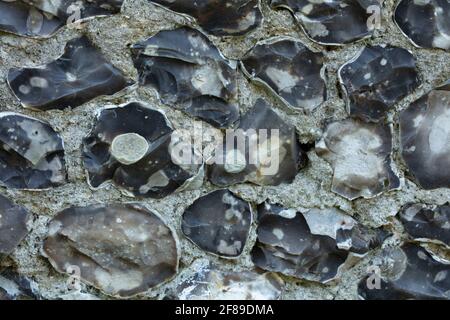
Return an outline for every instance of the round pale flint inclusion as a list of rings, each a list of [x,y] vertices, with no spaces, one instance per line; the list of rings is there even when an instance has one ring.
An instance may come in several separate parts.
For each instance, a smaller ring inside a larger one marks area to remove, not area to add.
[[[270,3],[273,8],[285,8],[291,11],[296,19],[301,25],[309,38],[319,43],[329,45],[340,45],[356,41],[371,35],[377,25],[377,14],[380,14],[381,8],[378,0],[271,0]]]
[[[386,191],[399,188],[400,184],[399,179],[391,168],[392,138],[391,128],[387,125],[366,123],[362,121],[351,119],[335,122],[328,125],[322,138],[316,145],[316,152],[330,163],[334,170],[334,174],[332,184],[332,191],[350,200],[360,197],[369,198],[374,197]]]
[[[137,162],[143,158],[146,154],[148,150],[149,146],[148,142],[145,138],[138,134],[134,133],[126,133],[116,136],[113,140],[111,146],[111,155],[115,158],[121,163],[127,165],[133,164]]]
[[[450,80],[446,84],[432,91],[418,100],[414,102],[405,110],[400,115],[400,129],[401,137],[402,155],[409,169],[410,174],[413,176],[420,186],[426,189],[446,188],[450,188],[450,170],[445,169],[450,167]]]
[[[179,254],[178,242],[175,232],[166,225],[158,215],[138,205],[130,204],[113,204],[108,206],[98,205],[83,207],[72,207],[64,210],[58,214],[50,221],[48,236],[44,241],[43,252],[56,270],[62,273],[71,273],[87,283],[96,287],[109,295],[125,297],[135,295],[170,279],[177,273]]]
[[[433,48],[450,49],[450,2],[445,0],[401,0],[395,11],[395,21],[404,34],[417,46],[425,48]]]

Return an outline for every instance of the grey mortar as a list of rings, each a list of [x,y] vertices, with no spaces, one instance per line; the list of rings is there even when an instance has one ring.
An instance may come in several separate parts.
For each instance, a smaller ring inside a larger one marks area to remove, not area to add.
[[[133,79],[137,78],[127,45],[145,39],[161,30],[172,29],[185,24],[195,26],[190,20],[153,5],[146,0],[125,0],[121,14],[110,17],[93,19],[83,24],[81,30],[65,28],[49,39],[41,40],[28,39],[4,34],[0,35],[0,110],[18,112],[45,120],[61,133],[65,142],[69,182],[58,188],[41,192],[17,191],[1,189],[0,192],[34,212],[34,218],[30,223],[31,232],[16,250],[0,264],[15,264],[19,272],[36,282],[39,293],[43,298],[57,299],[68,293],[67,282],[68,277],[57,273],[39,253],[47,231],[47,223],[57,213],[68,206],[115,202],[126,202],[131,200],[111,186],[95,191],[89,190],[82,165],[80,148],[82,139],[90,130],[94,120],[95,110],[107,104],[121,104],[131,100],[142,100],[165,111],[175,128],[190,128],[193,120],[181,112],[163,105],[159,102],[154,91],[147,88],[141,88],[114,99],[99,98],[73,110],[38,112],[24,109],[10,92],[5,80],[9,68],[27,65],[40,65],[53,60],[61,55],[66,42],[84,33],[97,45],[111,62]],[[267,1],[263,0],[264,21],[262,27],[243,37],[209,37],[228,58],[239,59],[258,41],[277,35],[290,35],[300,40],[312,50],[324,52],[326,58],[327,74],[328,100],[309,115],[287,109],[263,89],[255,86],[241,76],[239,82],[241,108],[244,113],[260,96],[271,102],[282,118],[295,125],[303,142],[313,142],[320,137],[324,122],[346,118],[345,103],[340,96],[337,83],[337,69],[356,54],[364,45],[387,43],[409,49],[417,59],[419,72],[423,80],[421,87],[398,104],[389,119],[394,123],[394,162],[403,178],[407,170],[399,154],[398,129],[398,111],[407,107],[409,103],[450,77],[450,52],[415,48],[401,33],[391,19],[396,0],[386,0],[384,5],[382,26],[371,39],[329,50],[308,40],[287,11],[274,11],[268,7]],[[310,151],[310,164],[296,176],[294,183],[275,187],[261,187],[245,184],[230,188],[246,200],[258,203],[268,198],[289,208],[338,207],[364,224],[374,226],[391,223],[396,236],[384,245],[398,242],[404,236],[397,220],[393,217],[405,203],[414,201],[441,204],[450,200],[450,189],[424,191],[406,177],[400,191],[389,192],[373,199],[359,199],[351,202],[331,192],[332,169],[329,164]],[[240,270],[253,268],[249,253],[255,241],[257,225],[253,225],[250,238],[242,256],[236,260],[224,260],[204,253],[184,237],[180,230],[181,216],[185,208],[201,195],[215,188],[206,181],[200,190],[177,193],[160,200],[145,199],[140,201],[161,214],[169,224],[176,229],[181,243],[181,272],[174,280],[140,295],[140,299],[161,299],[166,291],[175,286],[193,271],[189,267],[195,259],[204,258],[212,260],[224,270]],[[357,299],[357,283],[366,274],[368,265],[379,254],[379,250],[371,253],[350,270],[344,274],[340,281],[329,285],[322,285],[283,276],[286,283],[283,299]],[[82,297],[109,299],[94,288],[82,285]]]

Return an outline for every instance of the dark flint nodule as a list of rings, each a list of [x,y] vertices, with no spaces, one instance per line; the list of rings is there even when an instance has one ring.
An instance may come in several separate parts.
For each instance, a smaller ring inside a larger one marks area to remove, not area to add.
[[[418,47],[429,48],[433,48],[450,49],[450,2],[443,0],[429,0],[425,1],[409,0],[403,0],[399,2],[395,12],[395,22],[409,40]]]
[[[28,233],[27,222],[31,215],[26,209],[14,203],[4,196],[0,195],[0,255],[9,255],[19,244]]]
[[[243,70],[250,79],[263,84],[274,92],[276,96],[282,100],[285,104],[293,108],[311,111],[320,105],[326,98],[326,87],[324,76],[323,53],[314,53],[300,42],[290,38],[276,37],[259,43],[246,55],[242,61]]]
[[[332,0],[324,1],[302,0],[271,0],[270,5],[274,8],[287,9],[292,12],[294,16],[310,39],[316,42],[327,45],[341,45],[353,42],[371,36],[374,30],[371,24],[372,22],[376,26],[376,14],[382,10],[378,0]]]
[[[139,74],[140,85],[147,85],[155,89],[163,103],[180,109],[193,116],[201,119],[219,128],[231,127],[239,118],[239,111],[237,97],[237,62],[226,59],[210,40],[199,31],[187,27],[183,27],[178,29],[162,31],[145,41],[132,45],[132,52],[134,64]]]
[[[307,164],[307,155],[300,144],[295,127],[284,122],[271,108],[264,100],[259,99],[253,108],[244,115],[237,130],[228,132],[224,137],[223,144],[223,152],[215,155],[216,162],[208,166],[208,179],[217,186],[227,186],[245,182],[249,182],[259,185],[279,185],[283,183],[292,183],[300,169]],[[237,145],[229,143],[240,139],[245,143],[245,151]],[[250,145],[257,146],[257,150],[250,150]],[[268,135],[263,135],[259,130],[265,130]],[[278,137],[274,134],[273,130],[278,130]],[[237,140],[233,139],[233,134],[237,136]],[[255,161],[257,157],[260,161]]]
[[[364,255],[370,250],[380,245],[388,235],[383,229],[371,230],[358,224],[355,220],[336,209],[332,209],[323,211],[314,209],[309,211],[304,214],[291,209],[287,209],[275,204],[264,203],[258,206],[258,218],[257,241],[251,253],[252,260],[257,267],[270,271],[279,272],[286,275],[317,282],[325,283],[340,277],[340,269],[346,265],[350,265],[352,258]]]
[[[4,112],[0,114],[0,184],[8,188],[17,189],[39,190],[59,186],[66,182],[66,174],[63,141],[59,134],[48,124],[39,120],[16,113]]]
[[[206,260],[196,260],[191,267],[195,272],[182,282],[171,292],[167,298],[181,300],[275,300],[280,299],[283,288],[283,280],[274,273],[267,272],[263,273],[250,270],[237,271],[221,270],[218,266],[213,264]]]
[[[440,205],[442,206],[419,204],[409,204],[402,209],[399,215],[401,221],[407,233],[416,241],[435,242],[444,244],[445,246],[450,247],[450,204]]]
[[[28,68],[14,68],[9,71],[7,80],[12,91],[24,107],[38,110],[61,109],[68,107],[75,108],[97,97],[105,95],[112,95],[133,84],[124,77],[123,73],[110,64],[86,36],[81,37],[71,40],[66,45],[64,54],[56,60],[42,67]]]
[[[128,204],[113,204],[109,205],[95,205],[84,207],[72,207],[64,210],[56,215],[50,222],[48,237],[44,240],[43,253],[58,272],[77,275],[85,282],[112,296],[127,297],[141,293],[170,279],[177,273],[179,256],[177,239],[175,233],[154,213],[138,205]]]
[[[195,18],[200,27],[208,33],[218,36],[225,36],[229,35],[234,36],[245,34],[257,28],[261,24],[262,18],[262,14],[259,8],[259,0],[198,0],[194,1],[178,0],[151,0],[152,3],[157,4],[178,13],[185,14]]]
[[[358,286],[358,292],[361,298],[368,300],[418,300],[433,299],[446,300],[450,299],[450,264],[439,261],[423,248],[415,244],[408,243],[399,248],[393,248],[387,249],[383,255],[383,262],[380,268],[381,272],[370,275],[362,280]]]
[[[48,37],[52,35],[64,25],[63,21],[53,15],[45,13],[31,5],[19,0],[5,1],[7,0],[0,0],[0,31],[6,32],[29,37]]]
[[[105,108],[98,114],[95,126],[89,135],[83,141],[83,161],[88,174],[89,183],[93,188],[97,188],[111,179],[115,184],[134,196],[157,198],[162,198],[174,192],[186,184],[189,179],[193,178],[200,169],[201,165],[192,164],[185,168],[174,163],[170,150],[173,144],[172,137],[173,130],[169,122],[163,113],[138,102],[133,102],[122,106]]]
[[[421,187],[428,190],[439,188],[446,188],[450,187],[450,171],[442,168],[450,168],[450,80],[446,84],[432,91],[411,104],[408,108],[401,112],[400,117],[400,131],[402,152],[402,156],[412,176]]]
[[[391,46],[370,46],[364,48],[357,56],[342,66],[339,70],[339,78],[347,100],[347,107],[349,114],[367,121],[373,121],[377,122],[385,117],[387,112],[391,110],[395,104],[418,88],[420,81],[416,65],[416,61],[414,57],[408,50]]]
[[[22,36],[37,38],[48,38],[65,25],[96,16],[105,16],[115,14],[120,12],[123,0],[90,1],[86,0],[68,0],[63,1],[41,0],[0,0],[0,31],[7,32]]]
[[[185,236],[189,238],[196,245],[203,250],[220,256],[232,258],[238,257],[242,252],[247,241],[252,220],[252,213],[249,203],[236,196],[228,190],[219,190],[208,194],[198,199],[190,206],[185,211],[182,218],[182,230]]]
[[[35,292],[36,291],[33,283],[27,278],[17,273],[12,267],[8,267],[4,269],[0,269],[0,300],[34,300],[39,298]]]
[[[384,192],[400,188],[400,181],[392,167],[392,127],[384,124],[367,123],[357,119],[347,119],[328,124],[321,140],[316,143],[316,153],[330,163],[333,169],[332,191],[350,200],[361,197],[370,198],[377,196]]]

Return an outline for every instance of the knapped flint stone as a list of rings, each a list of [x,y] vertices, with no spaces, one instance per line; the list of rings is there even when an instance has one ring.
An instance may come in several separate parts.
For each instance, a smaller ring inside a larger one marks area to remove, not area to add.
[[[9,267],[6,268],[0,271],[0,300],[35,300],[39,298],[36,292],[35,284],[29,279],[17,273],[16,271]]]
[[[112,66],[86,36],[70,40],[66,45],[64,55],[52,62],[44,66],[29,68],[16,68],[10,69],[7,79],[10,87],[14,94],[24,107],[38,110],[61,109],[69,107],[75,108],[97,97],[105,95],[113,95],[129,86],[133,83],[126,79],[121,71]]]
[[[182,230],[185,236],[204,251],[224,257],[233,258],[240,256],[244,248],[248,238],[252,220],[252,214],[250,204],[227,190],[218,190],[199,198],[185,210],[182,219]]]
[[[401,0],[398,5],[395,11],[395,16],[394,20],[405,36],[416,46],[426,48],[433,48],[450,49],[450,2],[442,0],[424,0],[420,1],[414,0]]]
[[[324,78],[324,57],[322,53],[315,53],[310,50],[300,42],[288,37],[276,37],[258,43],[242,60],[242,65],[244,73],[252,80],[261,83],[267,87],[279,98],[287,105],[296,109],[303,109],[309,111],[313,110],[326,100],[326,86]]]
[[[51,36],[65,24],[60,19],[50,14],[46,14],[40,10],[20,0],[0,0],[0,31],[11,33],[18,35],[37,38],[41,37],[45,38]]]
[[[326,209],[311,209],[303,213],[312,234],[329,236],[336,241],[337,248],[350,251],[353,253],[363,255],[383,243],[385,239],[392,234],[383,228],[379,228],[375,229],[367,227],[359,223],[353,218],[349,216],[339,209],[333,208]]]
[[[450,204],[440,205],[442,206],[421,204],[410,204],[404,207],[399,213],[399,217],[407,233],[416,241],[433,242],[444,244],[445,246],[450,247]]]
[[[322,210],[313,209],[304,214],[275,204],[270,204],[266,202],[258,206],[258,218],[257,241],[251,253],[252,260],[256,266],[268,271],[279,272],[286,275],[317,282],[326,283],[339,277],[343,269],[351,266],[352,259],[362,256],[372,249],[380,245],[388,235],[383,229],[371,230],[358,224],[355,220],[336,209]]]
[[[199,0],[195,1],[175,0],[151,0],[151,2],[176,12],[190,16],[195,18],[200,27],[208,33],[218,36],[225,36],[230,35],[235,36],[245,34],[259,27],[262,21],[262,14],[260,10],[258,0]]]
[[[418,300],[433,299],[446,300],[450,299],[450,265],[441,262],[435,259],[431,254],[421,247],[414,244],[408,243],[399,248],[392,248],[385,251],[383,259],[381,279],[378,287],[376,277],[381,276],[375,274],[364,279],[359,283],[358,290],[360,297],[366,300]]]
[[[283,281],[274,273],[262,273],[251,270],[239,271],[222,271],[215,265],[206,260],[198,260],[190,267],[197,272],[188,277],[182,282],[170,293],[169,298],[180,300],[275,300],[280,299],[283,288]]]
[[[110,205],[93,205],[85,207],[72,207],[64,210],[55,216],[50,222],[48,236],[44,241],[43,253],[58,272],[78,275],[82,281],[99,289],[110,296],[128,297],[138,294],[169,280],[177,273],[178,269],[179,250],[175,232],[164,223],[159,216],[141,206],[133,204],[112,204]]]
[[[370,23],[373,17],[374,12],[371,10],[380,11],[380,5],[378,0],[329,0],[325,1],[309,0],[271,0],[270,4],[272,8],[278,8],[287,9],[292,12],[294,16],[310,39],[321,44],[330,45],[341,45],[353,42],[373,35],[374,28]]]
[[[129,195],[156,198],[162,198],[174,192],[188,184],[190,179],[195,177],[201,171],[202,165],[192,164],[183,167],[174,163],[171,150],[174,143],[172,136],[173,129],[167,118],[162,112],[139,102],[133,102],[120,106],[113,106],[102,109],[99,113],[94,127],[88,136],[83,139],[83,147],[82,154],[84,165],[88,173],[88,181],[92,188],[100,188],[104,183],[111,180]]]
[[[362,49],[359,54],[342,66],[339,70],[339,79],[347,100],[347,107],[349,114],[367,121],[372,121],[377,122],[385,117],[388,111],[392,109],[395,104],[418,88],[421,82],[419,76],[416,66],[416,61],[414,57],[408,50],[396,47],[395,46],[369,46]]]
[[[14,250],[28,233],[27,223],[31,216],[29,212],[24,208],[14,203],[4,196],[0,195],[0,254],[8,255]]]
[[[389,125],[369,123],[354,119],[347,119],[328,124],[320,141],[316,142],[316,153],[330,163],[334,172],[332,184],[332,191],[350,200],[361,197],[366,198],[372,198],[384,192],[400,188],[400,181],[392,168],[392,129]]]
[[[208,179],[217,186],[227,186],[245,182],[249,182],[259,185],[279,185],[283,183],[292,183],[300,169],[307,165],[307,155],[300,144],[295,127],[284,122],[263,99],[259,99],[253,108],[242,117],[238,128],[234,132],[230,131],[225,134],[221,147],[217,148],[219,153],[215,155],[213,163],[208,166],[207,171]],[[233,144],[233,136],[237,136],[236,140],[244,143],[242,148],[238,142],[237,146]]]
[[[446,84],[432,91],[411,104],[408,108],[401,112],[400,117],[400,131],[402,152],[402,156],[409,170],[410,174],[421,187],[428,190],[439,188],[446,188],[450,187],[450,171],[442,169],[450,167],[450,80]]]
[[[162,31],[145,41],[140,42],[131,46],[134,64],[139,74],[139,81],[141,85],[147,85],[155,89],[163,103],[180,109],[193,116],[201,119],[219,128],[231,127],[239,118],[239,109],[237,103],[237,62],[226,59],[210,40],[199,31],[187,27],[183,27],[178,29]]]
[[[97,16],[107,16],[120,13],[123,1],[124,0],[66,0],[62,1],[46,0],[22,0],[22,1],[31,5],[46,13],[49,13],[62,19],[66,20],[73,16],[68,22],[74,23],[75,21]],[[76,12],[80,15],[75,15]]]
[[[37,119],[16,113],[4,112],[0,114],[0,184],[8,188],[15,189],[40,190],[60,186],[66,182],[66,171],[65,166],[63,141],[59,134],[48,124]]]
[[[123,0],[108,0],[104,1],[76,0],[55,1],[49,0],[0,0],[0,31],[7,32],[22,36],[37,38],[46,38],[51,36],[66,24],[78,22],[91,17],[112,15],[120,12]]]

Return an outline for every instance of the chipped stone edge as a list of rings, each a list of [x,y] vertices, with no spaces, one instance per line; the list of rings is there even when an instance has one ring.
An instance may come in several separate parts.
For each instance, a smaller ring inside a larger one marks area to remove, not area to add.
[[[261,0],[257,0],[257,5],[259,10],[261,14],[261,20],[260,24],[253,29],[248,31],[243,34],[231,34],[219,36],[208,32],[201,27],[198,22],[197,19],[185,13],[175,11],[161,4],[153,2],[154,1],[150,0],[148,1],[153,5],[166,11],[182,17],[185,18],[191,23],[195,24],[196,26],[194,29],[203,33],[203,34],[207,34],[211,36],[220,38],[223,37],[231,37],[235,38],[250,34],[262,26],[265,21],[265,16],[264,16],[261,4]],[[191,26],[187,26],[192,28],[194,28]]]
[[[373,31],[367,30],[371,33],[366,36],[354,41],[347,43],[329,43],[318,41],[312,38],[306,30],[305,26],[304,28],[303,22],[301,18],[301,14],[297,13],[293,10],[289,6],[285,4],[281,4],[274,6],[273,7],[270,3],[270,7],[273,9],[283,9],[289,11],[293,17],[295,21],[301,28],[304,35],[311,41],[315,43],[323,46],[327,46],[336,47],[338,48],[346,46],[346,45],[358,43],[370,38],[373,36]],[[305,20],[310,20],[306,17],[304,17]]]
[[[9,90],[16,100],[26,109],[40,112],[44,112],[49,110],[41,109],[34,107],[30,106],[22,102],[22,101],[16,94],[12,88],[9,75],[12,70],[23,71],[27,69],[40,70],[44,70],[50,64],[62,58],[66,52],[67,42],[66,42],[62,50],[63,52],[53,60],[37,65],[26,65],[21,67],[15,68],[10,68],[6,76],[6,82]],[[121,90],[111,95],[100,95],[86,102],[87,103],[95,100],[99,98],[105,98],[105,100],[113,100],[125,95],[133,91],[138,88],[138,82],[126,77],[125,73],[121,69],[117,68],[114,64],[105,58],[106,61],[116,69],[121,72],[122,76],[127,80],[128,85]],[[94,48],[100,52],[103,57],[103,52],[96,46],[94,42],[89,38]],[[68,40],[68,42],[80,38],[80,36],[72,38]],[[72,109],[83,106],[82,105],[75,107],[69,107]],[[57,110],[59,108],[52,108]],[[68,107],[63,109],[68,109]]]
[[[430,49],[438,49],[446,51],[444,50],[446,49],[438,48],[426,48],[419,45],[410,38],[403,30],[398,23],[396,19],[396,15],[398,7],[399,7],[403,0],[398,0],[398,1],[393,11],[392,19],[395,25],[404,37],[416,48],[423,49],[421,48]]]
[[[66,20],[65,22],[61,19],[62,25],[62,26],[57,29],[52,33],[48,35],[44,36],[31,36],[23,35],[9,31],[3,30],[0,31],[0,34],[3,33],[20,37],[21,38],[27,39],[42,40],[46,40],[51,38],[59,33],[60,33],[65,29],[67,29],[69,25],[73,25],[82,24],[86,23],[92,20],[99,19],[106,18],[110,17],[114,15],[122,14],[123,7],[123,3],[127,0],[123,0],[122,4],[121,5],[120,10],[121,11],[116,14],[111,14],[96,15],[76,20],[73,22],[68,24]],[[42,14],[47,13],[49,13],[45,11],[38,8],[35,9],[39,10]],[[53,17],[58,17],[54,15],[50,13]]]
[[[320,104],[315,107],[311,109],[306,108],[302,107],[296,107],[292,105],[280,95],[271,87],[264,81],[261,78],[251,75],[246,68],[242,60],[246,58],[253,51],[256,46],[265,44],[270,45],[285,40],[295,42],[300,44],[306,49],[316,54],[321,52],[317,52],[311,49],[299,40],[291,36],[276,36],[257,42],[244,56],[239,62],[240,69],[243,73],[246,78],[258,85],[266,89],[277,99],[287,107],[291,110],[303,113],[304,114],[309,114],[324,104],[327,100],[328,94],[329,96],[327,85],[326,86],[327,80],[326,74],[327,66],[324,62],[320,71],[320,78],[324,81],[325,93],[326,97]]]
[[[37,121],[49,126],[57,135],[61,142],[64,153],[64,157],[65,155],[65,146],[64,141],[60,133],[51,126],[51,124],[46,121],[39,119],[23,114],[16,112],[8,111],[4,111],[6,112],[0,112],[0,121],[3,117],[10,116],[18,116],[29,119],[35,121]],[[55,187],[51,187],[40,189],[34,189],[24,188],[14,189],[17,190],[35,192],[41,192],[56,189],[56,185]],[[67,166],[68,165],[64,164],[64,169],[66,174],[65,181],[66,183],[67,181]],[[6,185],[1,182],[0,181],[0,186],[4,188],[9,189]]]
[[[205,250],[198,245],[188,236],[183,232],[183,228],[180,227],[181,232],[185,238],[191,242],[194,246],[207,254],[220,258],[231,261],[235,261],[243,256],[245,247],[249,244],[252,226],[255,221],[254,215],[255,217],[255,212],[251,202],[244,199],[227,188],[219,188],[197,198],[191,203],[186,208],[181,216],[179,224],[181,226],[183,222],[183,217],[186,210],[191,205],[202,197],[206,196],[216,191],[222,190],[226,190],[232,193],[236,197],[246,202],[248,205],[250,212],[250,218],[249,229],[247,235],[246,241],[242,248],[242,250],[240,254],[236,256],[225,256]]]
[[[378,193],[371,196],[365,196],[363,195],[351,198],[338,193],[334,190],[333,183],[331,183],[331,191],[335,194],[347,200],[352,201],[359,199],[373,199],[378,197],[383,194],[387,194],[391,192],[396,191],[402,190],[405,184],[405,179],[400,170],[398,166],[395,162],[393,157],[394,155],[394,146],[391,146],[391,150],[389,154],[390,161],[390,165],[388,166],[397,177],[399,180],[399,186],[395,188],[383,190]],[[329,149],[324,139],[325,135],[321,135],[323,136],[315,143],[314,151],[318,157],[326,161],[332,170],[334,178],[334,172],[335,170],[332,163],[328,161],[321,156],[316,151],[317,147]],[[384,124],[389,128],[391,136],[391,145],[394,140],[394,125],[391,123]],[[350,116],[348,118],[341,120],[331,122],[341,122],[349,119],[356,120]],[[378,125],[383,123],[368,123],[370,124]],[[366,123],[368,122],[361,120],[357,120]],[[327,129],[325,126],[325,131]]]
[[[150,291],[158,288],[170,282],[179,275],[180,260],[182,251],[180,241],[177,233],[174,227],[168,223],[164,217],[156,210],[151,208],[148,204],[134,201],[127,201],[125,202],[113,202],[106,204],[89,204],[82,206],[83,208],[98,205],[106,207],[113,205],[126,206],[130,205],[134,208],[142,209],[148,213],[153,214],[163,222],[163,223],[170,231],[174,240],[177,254],[177,262],[174,274],[169,278],[166,279],[162,282],[152,287],[150,287],[146,290],[129,296],[112,295],[105,292],[93,284],[81,277],[80,281],[110,297],[126,300],[130,300],[138,296],[144,295]],[[63,211],[70,207],[61,210],[51,219],[50,219],[46,226],[47,231],[38,252],[52,265],[53,269],[64,276],[69,276],[68,272],[62,271],[57,267],[56,263],[48,256],[44,249],[44,243],[48,236],[49,228],[49,223]]]

